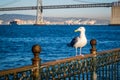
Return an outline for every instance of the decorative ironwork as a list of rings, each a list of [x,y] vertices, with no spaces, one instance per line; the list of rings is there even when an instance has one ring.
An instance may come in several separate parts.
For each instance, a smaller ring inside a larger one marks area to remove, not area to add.
[[[27,67],[18,68],[9,70],[1,71],[0,72],[0,80],[31,80],[33,76],[33,71],[37,68],[33,66],[25,66]]]
[[[120,68],[119,70],[120,64],[120,47],[119,49],[115,49],[107,51],[99,52],[96,51],[96,41],[94,38],[90,43],[92,48],[90,50],[91,54],[88,54],[84,56],[77,56],[69,58],[64,59],[62,60],[58,60],[50,62],[48,62],[41,64],[41,59],[39,58],[39,54],[41,50],[40,46],[39,45],[35,45],[32,47],[32,51],[34,55],[34,58],[32,60],[32,65],[14,69],[2,71],[0,71],[0,80],[119,80],[120,78],[119,74],[120,72]]]
[[[41,77],[43,80],[47,80],[51,79],[54,80],[63,79],[68,79],[66,78],[71,79],[73,78],[77,80],[77,79],[79,80],[79,79],[84,77],[85,76],[89,77],[90,79],[90,76],[88,72],[92,71],[93,70],[92,65],[93,67],[92,62],[92,57],[93,56],[84,58],[79,56],[78,57],[70,58],[71,59],[66,59],[63,61],[61,60],[57,62],[53,63],[49,62],[51,63],[46,63],[49,65],[44,64],[41,68],[42,68],[41,71]],[[81,75],[81,76],[79,75],[80,73]]]

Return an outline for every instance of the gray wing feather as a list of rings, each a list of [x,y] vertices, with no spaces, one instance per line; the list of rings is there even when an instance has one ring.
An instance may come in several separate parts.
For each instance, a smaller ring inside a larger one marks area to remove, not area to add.
[[[74,37],[71,41],[69,45],[69,46],[73,47],[78,41],[78,37]]]

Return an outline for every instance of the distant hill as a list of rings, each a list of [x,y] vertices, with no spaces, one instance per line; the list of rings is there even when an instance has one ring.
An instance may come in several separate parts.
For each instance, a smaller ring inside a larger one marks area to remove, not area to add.
[[[84,21],[91,20],[95,20],[96,22],[96,24],[109,24],[110,21],[107,19],[100,19],[90,18],[86,18],[72,17],[67,18],[59,17],[44,17],[44,20],[52,22],[64,22],[68,20],[79,20]],[[34,20],[35,22],[36,16],[30,15],[16,14],[3,14],[1,15],[0,16],[0,20],[2,21],[3,25],[4,23],[12,21],[16,19],[25,20]]]
[[[16,14],[2,14],[4,15],[0,15],[0,20],[7,21],[11,21],[15,19],[28,20],[35,20],[35,16],[30,15],[26,15]]]

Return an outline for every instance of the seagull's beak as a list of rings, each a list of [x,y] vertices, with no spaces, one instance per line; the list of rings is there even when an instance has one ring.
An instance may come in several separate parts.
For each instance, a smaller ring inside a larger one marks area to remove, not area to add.
[[[78,32],[78,30],[73,31],[76,32]]]

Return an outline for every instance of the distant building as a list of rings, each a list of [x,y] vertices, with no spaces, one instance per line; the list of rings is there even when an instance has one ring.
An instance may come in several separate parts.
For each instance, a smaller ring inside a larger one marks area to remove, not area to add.
[[[2,24],[2,22],[4,21],[0,20],[0,24]]]
[[[11,20],[10,25],[18,25],[17,22],[18,21],[12,21]]]

